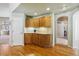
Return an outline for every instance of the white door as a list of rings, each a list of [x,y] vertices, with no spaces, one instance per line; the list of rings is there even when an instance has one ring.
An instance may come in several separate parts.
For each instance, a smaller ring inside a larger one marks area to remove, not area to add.
[[[13,17],[12,26],[12,41],[13,45],[23,45],[24,43],[24,17],[20,16],[15,16]]]

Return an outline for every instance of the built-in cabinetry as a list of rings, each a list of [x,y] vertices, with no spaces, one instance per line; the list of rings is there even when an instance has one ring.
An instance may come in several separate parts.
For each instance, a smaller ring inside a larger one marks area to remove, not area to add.
[[[51,16],[45,16],[38,18],[34,18],[26,20],[25,21],[25,26],[28,27],[51,27]]]
[[[40,32],[36,33],[38,32],[34,32],[30,33],[26,33],[24,34],[24,38],[25,42],[24,40],[25,44],[33,44],[43,47],[51,47],[52,45],[52,41],[51,34],[47,33],[46,35],[44,32],[42,33],[38,33]],[[42,16],[44,17],[34,18],[33,18],[25,20],[25,26],[26,28],[30,27],[35,28],[39,28],[44,27],[44,29],[40,29],[43,31],[44,31],[45,27],[46,28],[51,28],[51,16]]]
[[[24,40],[25,44],[32,44],[37,45],[43,47],[51,47],[52,43],[51,39],[51,35],[49,34],[42,34],[30,33],[25,33],[24,36],[25,42]]]
[[[39,34],[39,45],[43,47],[51,47],[52,46],[51,35],[49,34]]]
[[[36,28],[41,26],[38,24],[40,24],[39,20],[40,21],[39,19],[41,18],[34,18],[33,21],[35,29]]]
[[[32,34],[33,33],[24,33],[24,44],[31,44]]]
[[[39,20],[40,23],[39,24],[40,27],[51,27],[51,16],[43,16],[45,17],[41,17]]]
[[[32,42],[31,40],[32,44],[39,45],[39,35],[35,33],[33,33],[32,36]]]

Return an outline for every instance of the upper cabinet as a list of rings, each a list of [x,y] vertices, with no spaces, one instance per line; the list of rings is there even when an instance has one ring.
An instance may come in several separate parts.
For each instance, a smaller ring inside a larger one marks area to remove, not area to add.
[[[30,20],[29,26],[30,25],[29,27],[34,27],[34,21],[35,20],[31,19]]]
[[[51,27],[51,16],[46,16],[45,19],[45,23],[46,27]]]
[[[25,20],[25,27],[30,27],[30,20]]]
[[[40,27],[51,27],[51,16],[43,16],[45,17],[41,17],[40,20]]]
[[[33,18],[31,19],[25,20],[25,27],[39,27],[39,18]]]
[[[32,16],[26,16],[25,23],[25,27],[30,27],[31,26],[31,22]]]
[[[25,26],[28,27],[51,27],[51,16],[42,16],[44,17],[36,18],[32,18],[25,21]]]
[[[31,21],[33,21],[34,25],[33,27],[37,27],[35,28],[39,27],[39,18],[35,18]]]

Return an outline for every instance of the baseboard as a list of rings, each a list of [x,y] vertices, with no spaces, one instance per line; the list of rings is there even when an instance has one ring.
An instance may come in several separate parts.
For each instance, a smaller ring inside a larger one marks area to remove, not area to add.
[[[9,45],[12,46],[24,46],[24,44],[11,44],[13,45]]]

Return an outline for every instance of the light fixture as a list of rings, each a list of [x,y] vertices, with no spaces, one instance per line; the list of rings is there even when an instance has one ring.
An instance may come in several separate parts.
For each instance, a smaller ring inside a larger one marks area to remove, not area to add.
[[[49,9],[51,8],[46,8],[47,11],[51,10]]]
[[[37,15],[36,11],[34,14],[35,15]]]
[[[66,10],[66,7],[61,8],[64,10]]]
[[[67,5],[64,4],[62,10],[66,10],[67,9]]]

